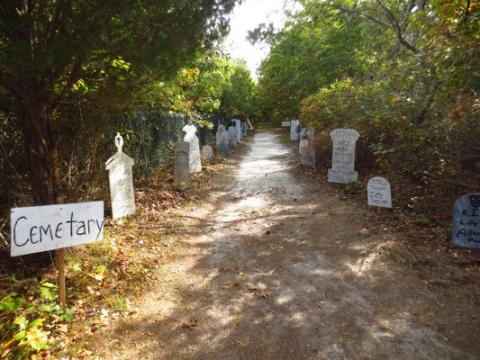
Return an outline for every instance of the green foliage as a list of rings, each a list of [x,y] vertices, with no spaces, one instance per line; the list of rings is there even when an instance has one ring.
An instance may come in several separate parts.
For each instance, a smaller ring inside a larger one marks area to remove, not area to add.
[[[353,194],[360,193],[365,187],[364,183],[363,183],[359,181],[353,181],[342,185],[342,191],[346,194]]]
[[[29,358],[34,353],[48,349],[50,345],[49,336],[50,332],[48,329],[57,324],[69,322],[73,320],[73,312],[65,309],[55,303],[58,295],[56,286],[46,281],[41,281],[39,286],[37,299],[29,298],[28,302],[21,296],[14,292],[9,293],[0,300],[0,333],[2,334],[0,338],[0,357],[5,358],[20,359]]]

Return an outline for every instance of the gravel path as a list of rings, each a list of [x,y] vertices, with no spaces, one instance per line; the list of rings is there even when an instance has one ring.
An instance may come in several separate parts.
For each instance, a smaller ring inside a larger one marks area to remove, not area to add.
[[[162,266],[158,289],[145,297],[136,316],[119,323],[98,341],[96,357],[117,359],[475,359],[480,355],[479,348],[448,329],[448,314],[442,301],[408,270],[388,260],[386,256],[395,246],[395,236],[386,229],[362,231],[368,218],[365,208],[341,200],[331,191],[311,184],[296,172],[291,147],[279,142],[274,133],[260,132],[243,144],[244,152],[230,160],[236,170],[215,178],[216,186],[208,203],[188,214],[189,224],[184,230],[188,235],[179,240],[173,257]]]

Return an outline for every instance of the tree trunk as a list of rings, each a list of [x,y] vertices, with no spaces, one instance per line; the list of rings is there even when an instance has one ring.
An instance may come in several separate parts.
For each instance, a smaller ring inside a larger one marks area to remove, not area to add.
[[[32,102],[23,104],[19,112],[24,136],[27,156],[29,160],[30,170],[34,200],[37,205],[45,205],[57,203],[58,197],[58,188],[59,170],[57,161],[58,159],[58,148],[52,132],[52,123],[53,111],[45,104]]]

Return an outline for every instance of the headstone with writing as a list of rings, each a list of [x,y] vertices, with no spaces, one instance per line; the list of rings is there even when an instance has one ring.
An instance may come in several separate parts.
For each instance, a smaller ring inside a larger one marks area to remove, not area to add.
[[[476,249],[480,249],[480,193],[469,193],[457,199],[454,205],[452,219],[453,226],[452,231],[452,241],[455,245],[468,248]]]
[[[359,137],[358,131],[351,129],[335,129],[330,134],[333,143],[332,160],[332,168],[328,170],[328,181],[335,183],[346,183],[358,180],[358,172],[354,171],[355,161],[355,151],[356,143]]]
[[[202,171],[201,158],[199,140],[196,134],[197,133],[197,129],[194,125],[188,124],[183,127],[182,131],[184,131],[186,135],[185,135],[183,140],[189,143],[189,161],[190,173],[196,173]]]
[[[374,177],[369,180],[367,185],[368,197],[368,205],[380,207],[391,208],[392,206],[391,192],[391,188],[390,184],[386,178],[380,177]]]
[[[134,190],[132,168],[134,164],[134,160],[123,152],[122,149],[124,141],[121,135],[118,132],[115,138],[115,143],[117,147],[117,153],[107,160],[106,164],[106,168],[109,172],[110,193],[111,197],[112,215],[113,219],[117,219],[134,214],[135,212]]]
[[[292,141],[296,141],[299,140],[300,130],[301,132],[300,125],[300,121],[297,119],[295,119],[290,121],[290,138]]]
[[[236,147],[237,143],[237,136],[236,123],[232,121],[227,131],[228,135],[228,142],[230,149],[232,149]]]
[[[307,167],[314,168],[316,163],[315,150],[313,146],[313,131],[306,129],[302,129],[300,133],[300,138],[299,149],[301,160],[301,164]],[[311,138],[310,140],[309,131],[311,134]]]
[[[224,125],[220,124],[218,127],[216,135],[216,140],[217,154],[221,156],[226,157],[227,156],[229,152],[228,135]]]
[[[237,134],[237,142],[239,142],[242,138],[242,128],[241,121],[238,119],[233,119],[234,123],[235,121],[235,126]]]
[[[190,144],[183,140],[183,135],[182,138],[175,146],[175,173],[174,177],[175,187],[180,190],[186,190],[189,186],[190,162],[189,163]]]
[[[206,160],[207,161],[211,161],[213,156],[213,151],[212,147],[208,145],[204,145],[201,150],[201,152],[202,158]]]

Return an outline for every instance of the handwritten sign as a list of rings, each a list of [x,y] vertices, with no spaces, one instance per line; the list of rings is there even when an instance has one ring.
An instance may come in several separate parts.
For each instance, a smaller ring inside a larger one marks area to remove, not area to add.
[[[64,204],[17,208],[11,209],[11,256],[17,256],[59,249],[99,241],[103,239],[104,218],[104,204],[101,200],[97,202],[90,202],[70,204]]]
[[[458,246],[476,249],[480,249],[480,193],[470,193],[458,198],[454,205],[452,220],[453,224],[452,235],[452,242]]]
[[[368,205],[371,206],[390,208],[392,207],[391,190],[390,184],[386,178],[380,177],[374,177],[369,180],[367,185],[368,191]]]

